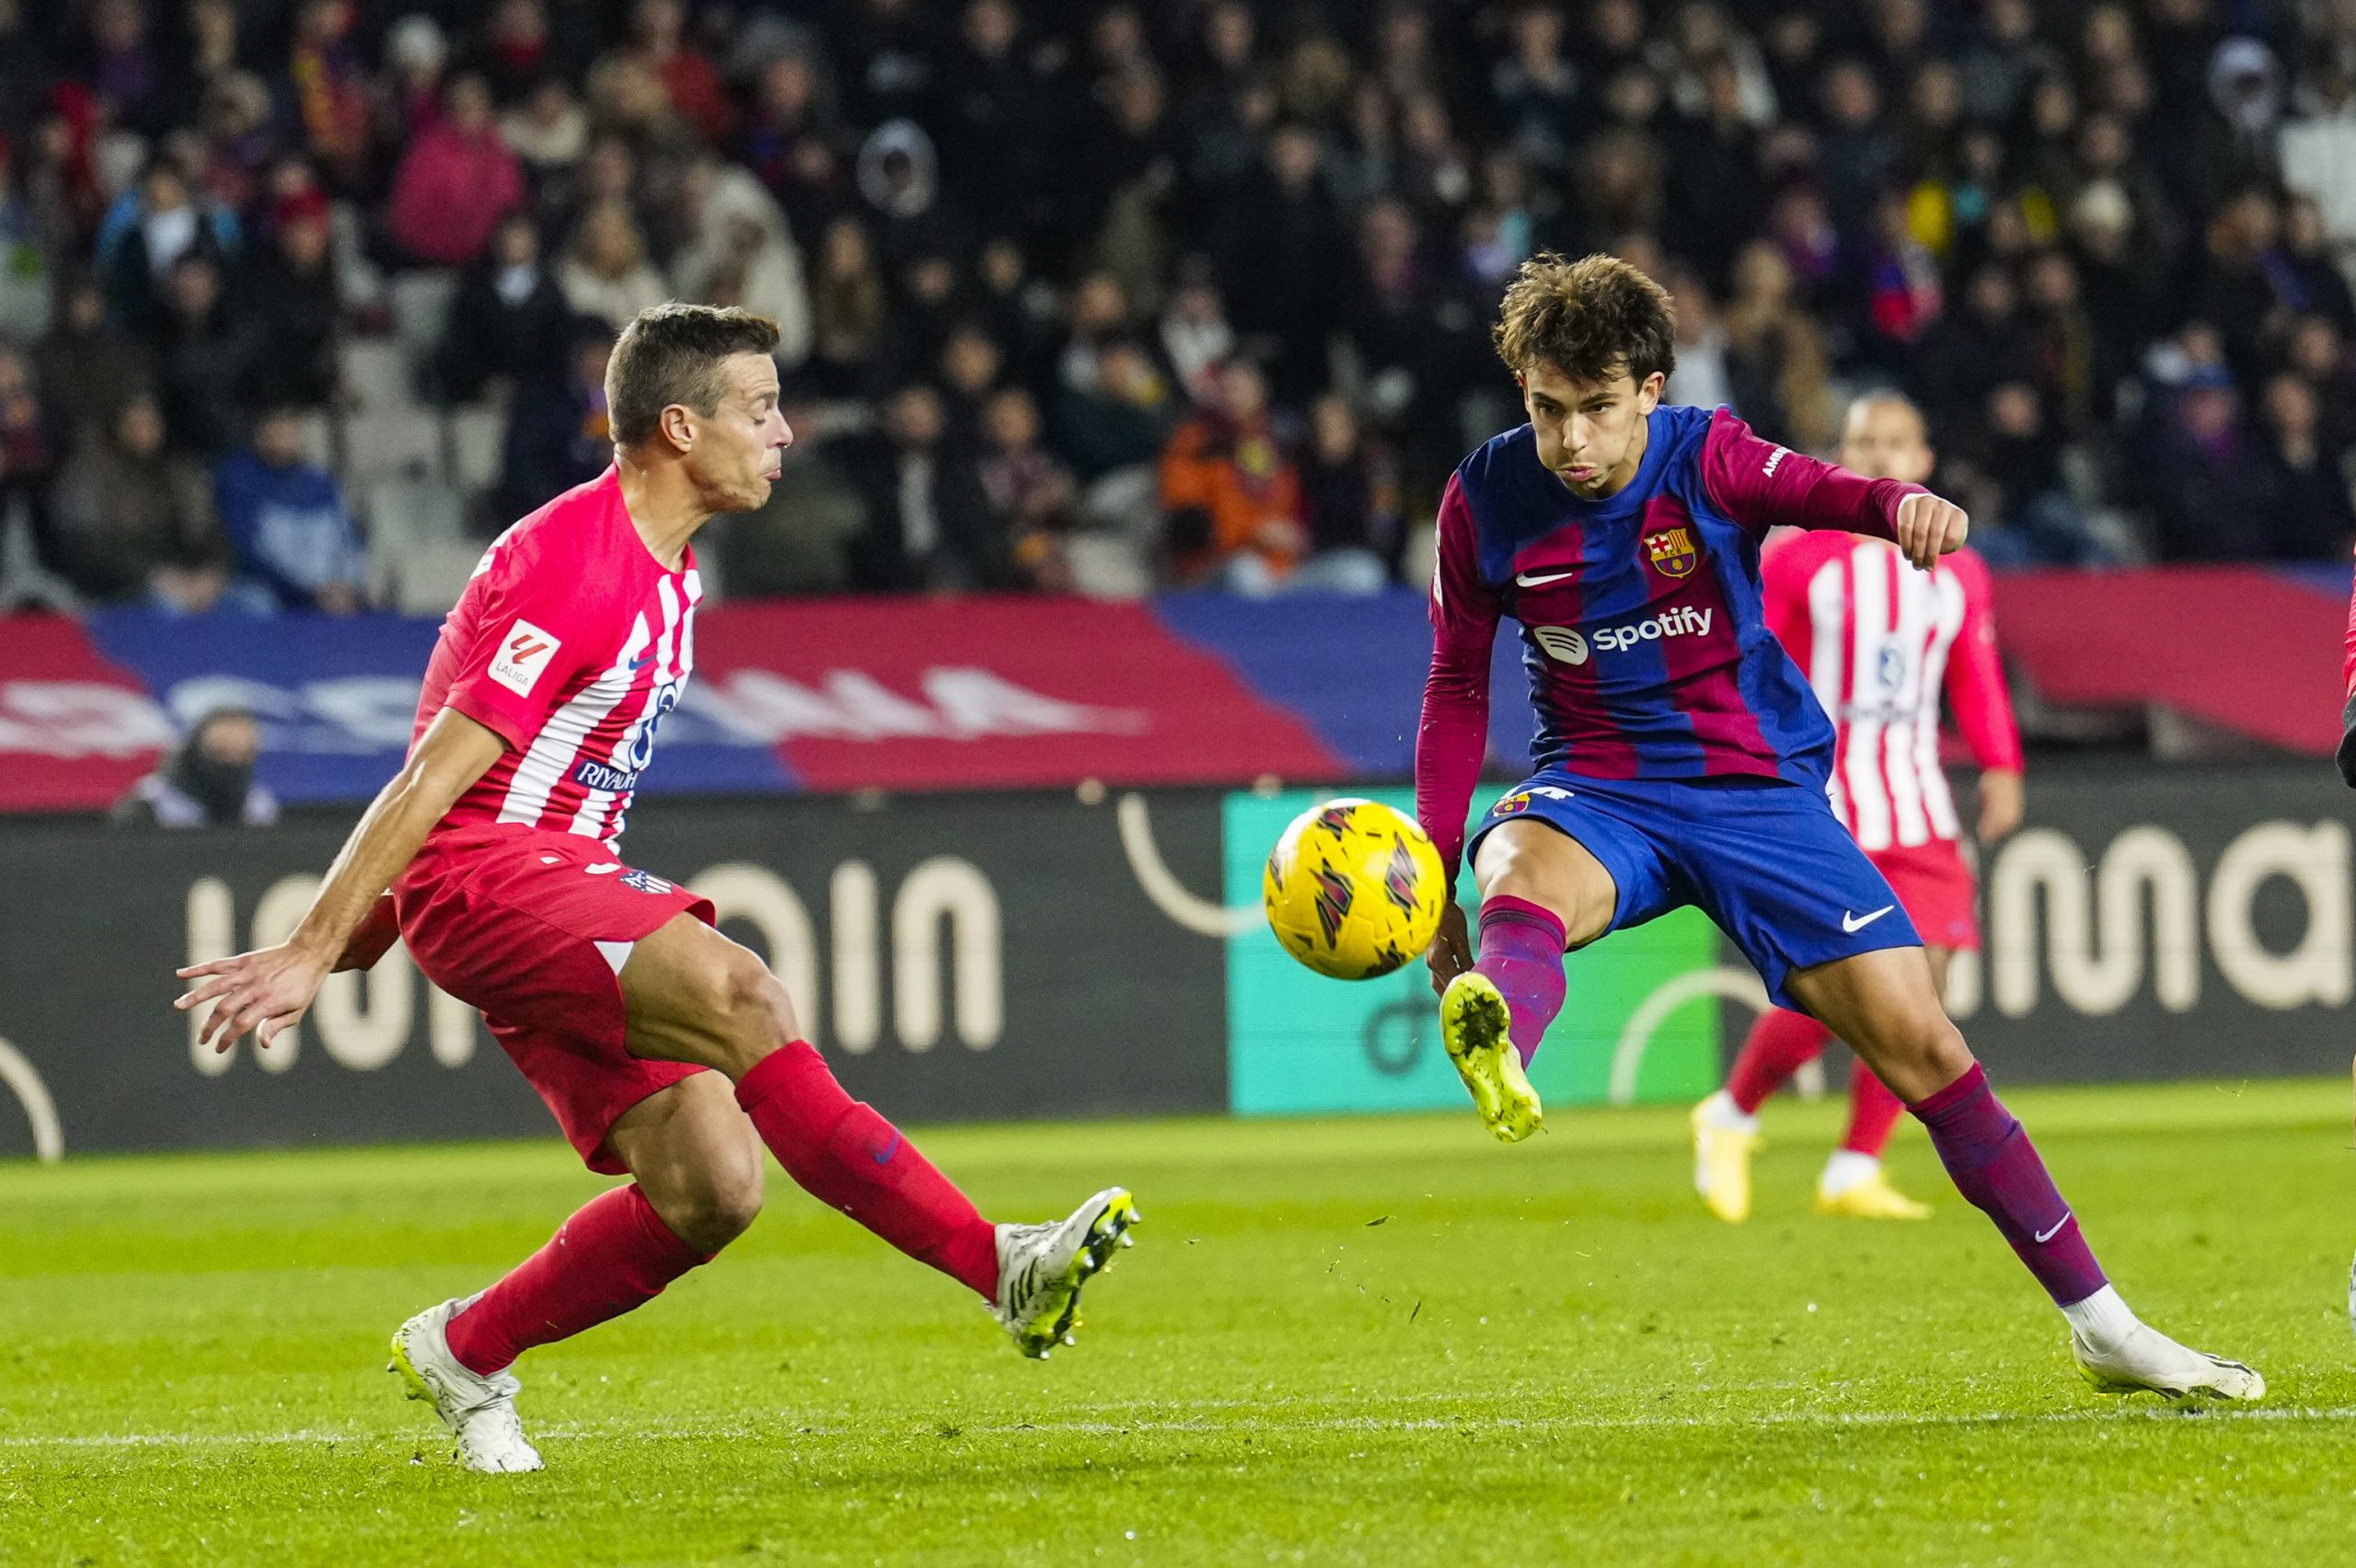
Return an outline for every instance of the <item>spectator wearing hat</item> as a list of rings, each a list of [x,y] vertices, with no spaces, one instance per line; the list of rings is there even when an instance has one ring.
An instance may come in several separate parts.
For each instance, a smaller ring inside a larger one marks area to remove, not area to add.
[[[245,403],[249,408],[278,406],[318,410],[332,402],[340,384],[336,357],[341,310],[330,248],[330,216],[328,197],[315,186],[306,186],[281,195],[271,208],[271,240],[260,258],[237,271],[243,285],[234,309],[252,326],[253,342],[245,375]]]
[[[268,827],[278,822],[280,806],[272,793],[252,778],[263,744],[260,725],[252,710],[221,706],[201,717],[162,767],[140,778],[113,807],[110,819],[116,826],[179,829],[212,826]]]

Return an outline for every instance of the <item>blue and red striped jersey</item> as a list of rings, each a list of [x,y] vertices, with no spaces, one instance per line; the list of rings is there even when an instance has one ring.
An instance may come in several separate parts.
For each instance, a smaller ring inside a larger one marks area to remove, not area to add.
[[[1538,721],[1532,762],[1604,778],[1777,778],[1822,790],[1832,754],[1833,729],[1763,615],[1759,572],[1760,542],[1774,525],[1829,526],[1890,537],[1899,502],[1921,487],[1865,478],[1760,439],[1731,411],[1663,406],[1648,416],[1647,444],[1634,479],[1610,498],[1583,502],[1541,464],[1527,424],[1491,440],[1460,465],[1442,495],[1430,612],[1436,640],[1417,749],[1418,814],[1452,870],[1461,847],[1465,813],[1483,757],[1490,651],[1500,619],[1519,621]]]

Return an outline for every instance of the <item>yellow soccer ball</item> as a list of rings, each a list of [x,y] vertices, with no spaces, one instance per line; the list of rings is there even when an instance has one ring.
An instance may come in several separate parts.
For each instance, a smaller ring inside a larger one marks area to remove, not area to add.
[[[1366,799],[1343,798],[1314,807],[1291,822],[1270,854],[1264,876],[1264,904],[1270,926],[1285,950],[1307,967],[1331,977],[1357,980],[1386,975],[1428,950],[1449,894],[1436,847],[1416,823],[1389,806]]]

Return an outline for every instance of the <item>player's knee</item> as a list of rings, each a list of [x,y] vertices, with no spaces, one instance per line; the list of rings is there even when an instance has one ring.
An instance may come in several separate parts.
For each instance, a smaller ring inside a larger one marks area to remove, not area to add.
[[[763,1170],[756,1155],[743,1157],[733,1153],[713,1161],[691,1186],[673,1197],[663,1217],[687,1245],[705,1254],[717,1253],[750,1228],[761,1211],[764,1196]]]
[[[791,1001],[781,984],[755,953],[740,949],[731,953],[722,974],[717,976],[714,1012],[728,1037],[758,1055],[798,1036]]]

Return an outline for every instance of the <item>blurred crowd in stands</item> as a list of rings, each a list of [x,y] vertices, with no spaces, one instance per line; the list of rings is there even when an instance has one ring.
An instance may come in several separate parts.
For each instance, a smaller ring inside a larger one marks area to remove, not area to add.
[[[1824,451],[1847,391],[1896,384],[1925,409],[1941,472],[1998,565],[2343,558],[2356,531],[2347,462],[2356,440],[2356,0],[0,0],[0,597],[347,609],[445,604],[486,536],[608,461],[600,375],[614,331],[642,306],[672,297],[742,305],[774,317],[797,450],[765,512],[730,520],[704,554],[730,594],[943,589],[1369,591],[1416,575],[1438,489],[1462,451],[1520,418],[1485,334],[1503,282],[1533,251],[1616,250],[1669,284],[1681,314],[1676,401],[1729,404],[1774,441]]]

